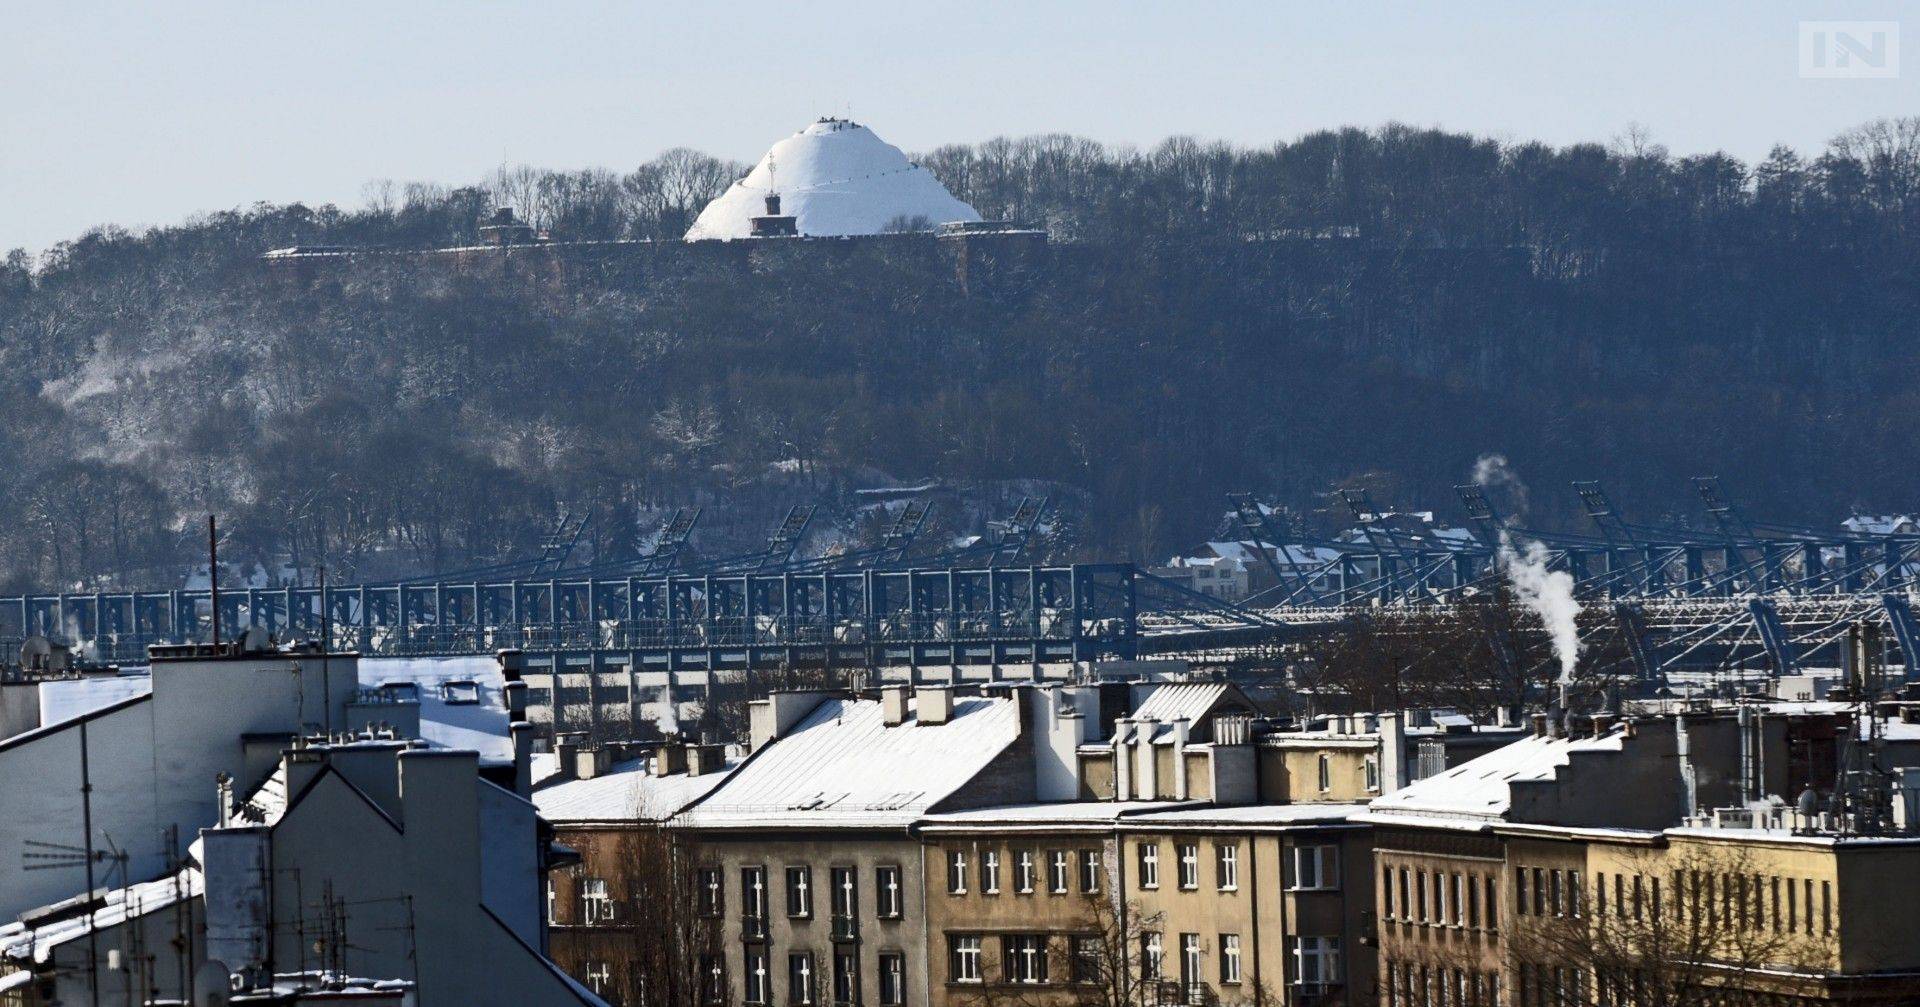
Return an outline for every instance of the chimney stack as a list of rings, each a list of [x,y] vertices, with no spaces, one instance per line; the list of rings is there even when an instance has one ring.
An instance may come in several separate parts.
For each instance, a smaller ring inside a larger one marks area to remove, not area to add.
[[[1535,737],[1542,738],[1549,737],[1549,719],[1547,714],[1543,713],[1532,714],[1532,732]]]
[[[923,686],[918,689],[916,695],[916,716],[918,723],[924,726],[946,724],[952,719],[954,704],[952,690],[948,687]]]
[[[908,707],[908,688],[904,686],[887,686],[881,690],[881,698],[884,724],[889,727],[900,726],[906,720]]]

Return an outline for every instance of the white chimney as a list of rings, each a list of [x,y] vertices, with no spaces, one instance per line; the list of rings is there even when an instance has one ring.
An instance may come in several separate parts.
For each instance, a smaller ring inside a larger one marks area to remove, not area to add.
[[[952,690],[947,687],[923,686],[916,691],[916,719],[922,726],[946,724],[952,720],[954,705]]]
[[[899,726],[905,722],[908,710],[908,689],[904,686],[889,686],[881,689],[881,700],[885,727]]]

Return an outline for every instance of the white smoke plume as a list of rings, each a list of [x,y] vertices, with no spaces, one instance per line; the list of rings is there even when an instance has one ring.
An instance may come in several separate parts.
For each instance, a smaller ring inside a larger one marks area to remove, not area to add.
[[[1576,619],[1583,607],[1574,599],[1574,580],[1567,571],[1549,571],[1547,551],[1539,541],[1528,541],[1517,547],[1509,530],[1501,527],[1495,558],[1520,601],[1541,620],[1550,637],[1561,668],[1559,681],[1563,686],[1571,682],[1583,644],[1578,635]],[[1476,487],[1505,487],[1511,497],[1511,516],[1526,511],[1527,489],[1510,467],[1504,455],[1489,453],[1476,459],[1471,477]]]
[[[662,688],[658,707],[659,712],[656,718],[656,726],[663,736],[670,737],[679,734],[681,727],[678,714],[678,707],[672,690],[670,686]]]

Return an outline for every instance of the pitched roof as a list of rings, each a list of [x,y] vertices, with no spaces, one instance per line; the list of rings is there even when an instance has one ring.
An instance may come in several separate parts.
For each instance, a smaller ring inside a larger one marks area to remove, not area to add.
[[[504,698],[505,678],[496,659],[487,657],[429,658],[360,658],[358,665],[359,684],[364,688],[406,684],[416,686],[420,709],[420,735],[435,747],[479,752],[481,765],[511,765],[514,757],[509,715]],[[445,685],[460,682],[473,682],[472,702],[465,702],[465,695],[449,695]]]
[[[614,764],[609,771],[590,779],[552,779],[534,789],[532,800],[542,817],[557,824],[643,820],[657,821],[667,819],[720,785],[741,763],[732,761],[724,770],[693,776],[683,772],[657,778],[651,772],[651,759],[641,758]]]
[[[839,698],[823,700],[793,730],[756,751],[719,786],[677,816],[678,823],[703,827],[777,828],[858,827],[906,827],[973,779],[1020,735],[1018,703],[1011,697],[954,697],[951,721],[938,725],[921,724],[913,714],[902,725],[886,726],[879,701]]]

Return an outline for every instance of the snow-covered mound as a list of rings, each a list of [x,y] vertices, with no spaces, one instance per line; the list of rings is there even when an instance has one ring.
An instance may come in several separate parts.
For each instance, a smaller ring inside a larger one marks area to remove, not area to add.
[[[774,145],[749,174],[705,207],[685,236],[688,240],[749,238],[752,218],[766,214],[766,197],[773,192],[781,197],[781,214],[795,216],[800,235],[821,236],[866,235],[896,230],[900,221],[915,221],[928,225],[981,219],[977,210],[952,196],[931,173],[909,161],[901,150],[883,141],[865,127],[848,120],[824,118]]]

